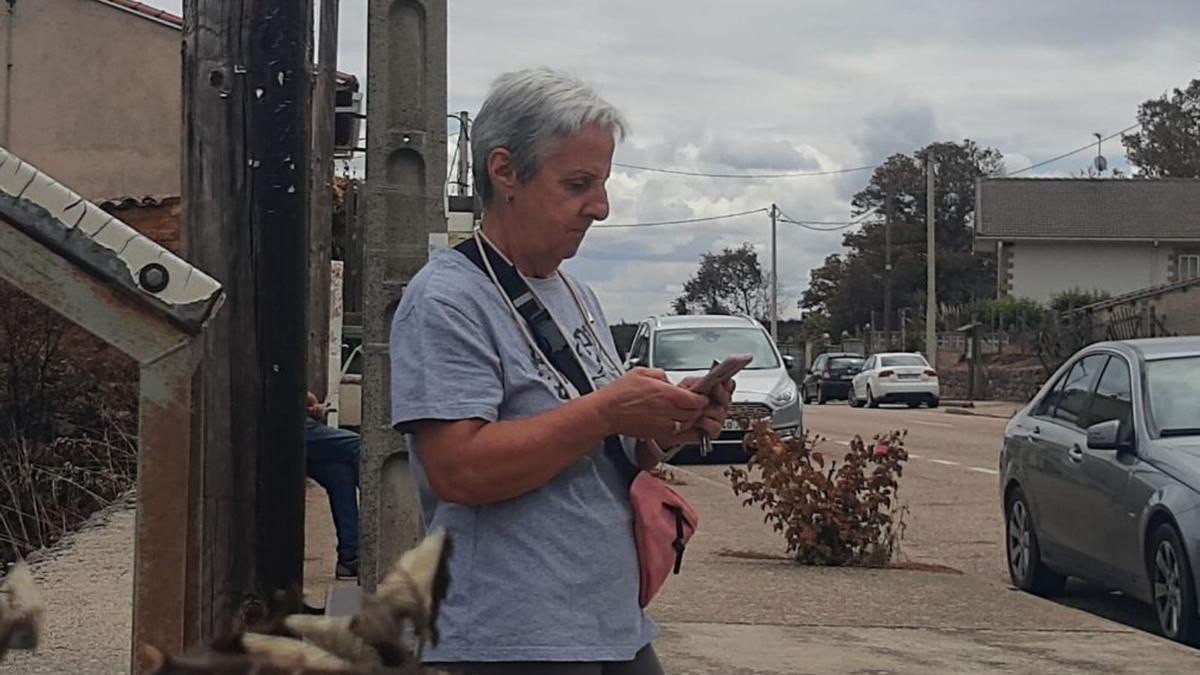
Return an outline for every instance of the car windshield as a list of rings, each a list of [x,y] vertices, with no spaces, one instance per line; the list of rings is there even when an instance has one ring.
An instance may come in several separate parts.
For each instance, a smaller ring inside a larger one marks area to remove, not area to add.
[[[830,360],[830,369],[837,371],[857,370],[861,369],[864,359],[855,357],[854,358],[846,357],[838,357]]]
[[[1200,409],[1200,356],[1150,361],[1147,366],[1147,381],[1151,413],[1161,433],[1165,436],[1200,435],[1200,420],[1195,412]]]
[[[693,328],[663,330],[656,333],[652,365],[663,370],[675,371],[686,370],[707,370],[715,363],[735,354],[750,354],[754,359],[746,369],[753,370],[779,368],[779,361],[766,333],[757,328]]]
[[[918,355],[892,355],[890,356],[882,356],[880,359],[880,365],[884,367],[909,366],[916,366],[923,367],[928,365],[924,358]]]

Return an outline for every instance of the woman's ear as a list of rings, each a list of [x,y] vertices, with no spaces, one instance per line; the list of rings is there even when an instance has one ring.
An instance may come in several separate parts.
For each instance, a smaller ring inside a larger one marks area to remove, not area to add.
[[[516,167],[511,152],[503,147],[492,150],[488,157],[488,169],[495,194],[500,197],[501,201],[509,201],[516,189],[518,184]]]

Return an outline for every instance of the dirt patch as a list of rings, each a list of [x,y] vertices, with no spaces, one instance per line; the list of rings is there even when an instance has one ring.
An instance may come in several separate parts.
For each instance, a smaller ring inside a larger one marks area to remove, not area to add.
[[[749,550],[738,550],[725,548],[718,551],[716,556],[741,559],[756,560],[791,561],[792,559],[785,555],[779,554],[773,554],[764,552]]]
[[[891,565],[889,569],[896,569],[908,571],[913,571],[957,575],[963,575],[962,571],[948,566],[931,563],[924,563],[913,561],[902,561]]]
[[[839,566],[848,568],[858,567],[871,570],[887,569],[957,575],[962,575],[963,571],[944,565],[912,561],[901,561],[885,566]],[[751,550],[743,550],[725,548],[717,551],[716,556],[747,560],[780,561],[795,562],[792,558],[784,555]],[[819,565],[806,565],[810,567],[819,567]]]

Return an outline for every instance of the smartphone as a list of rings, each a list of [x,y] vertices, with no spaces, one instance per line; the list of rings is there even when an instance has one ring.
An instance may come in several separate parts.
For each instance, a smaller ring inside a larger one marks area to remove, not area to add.
[[[692,384],[687,387],[693,392],[706,395],[710,394],[716,386],[730,379],[752,362],[753,356],[746,354],[728,356],[721,363],[716,363],[700,381]]]

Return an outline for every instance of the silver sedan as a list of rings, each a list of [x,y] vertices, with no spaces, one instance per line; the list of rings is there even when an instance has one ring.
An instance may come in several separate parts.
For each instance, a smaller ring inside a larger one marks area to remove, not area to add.
[[[1044,596],[1061,592],[1067,575],[1087,579],[1152,604],[1164,636],[1200,646],[1200,619],[1196,580],[1200,577],[1200,337],[1106,342],[1085,348],[1061,367],[1034,398],[1006,427],[1000,461],[1002,501],[1005,513],[1007,561],[1013,585]]]

